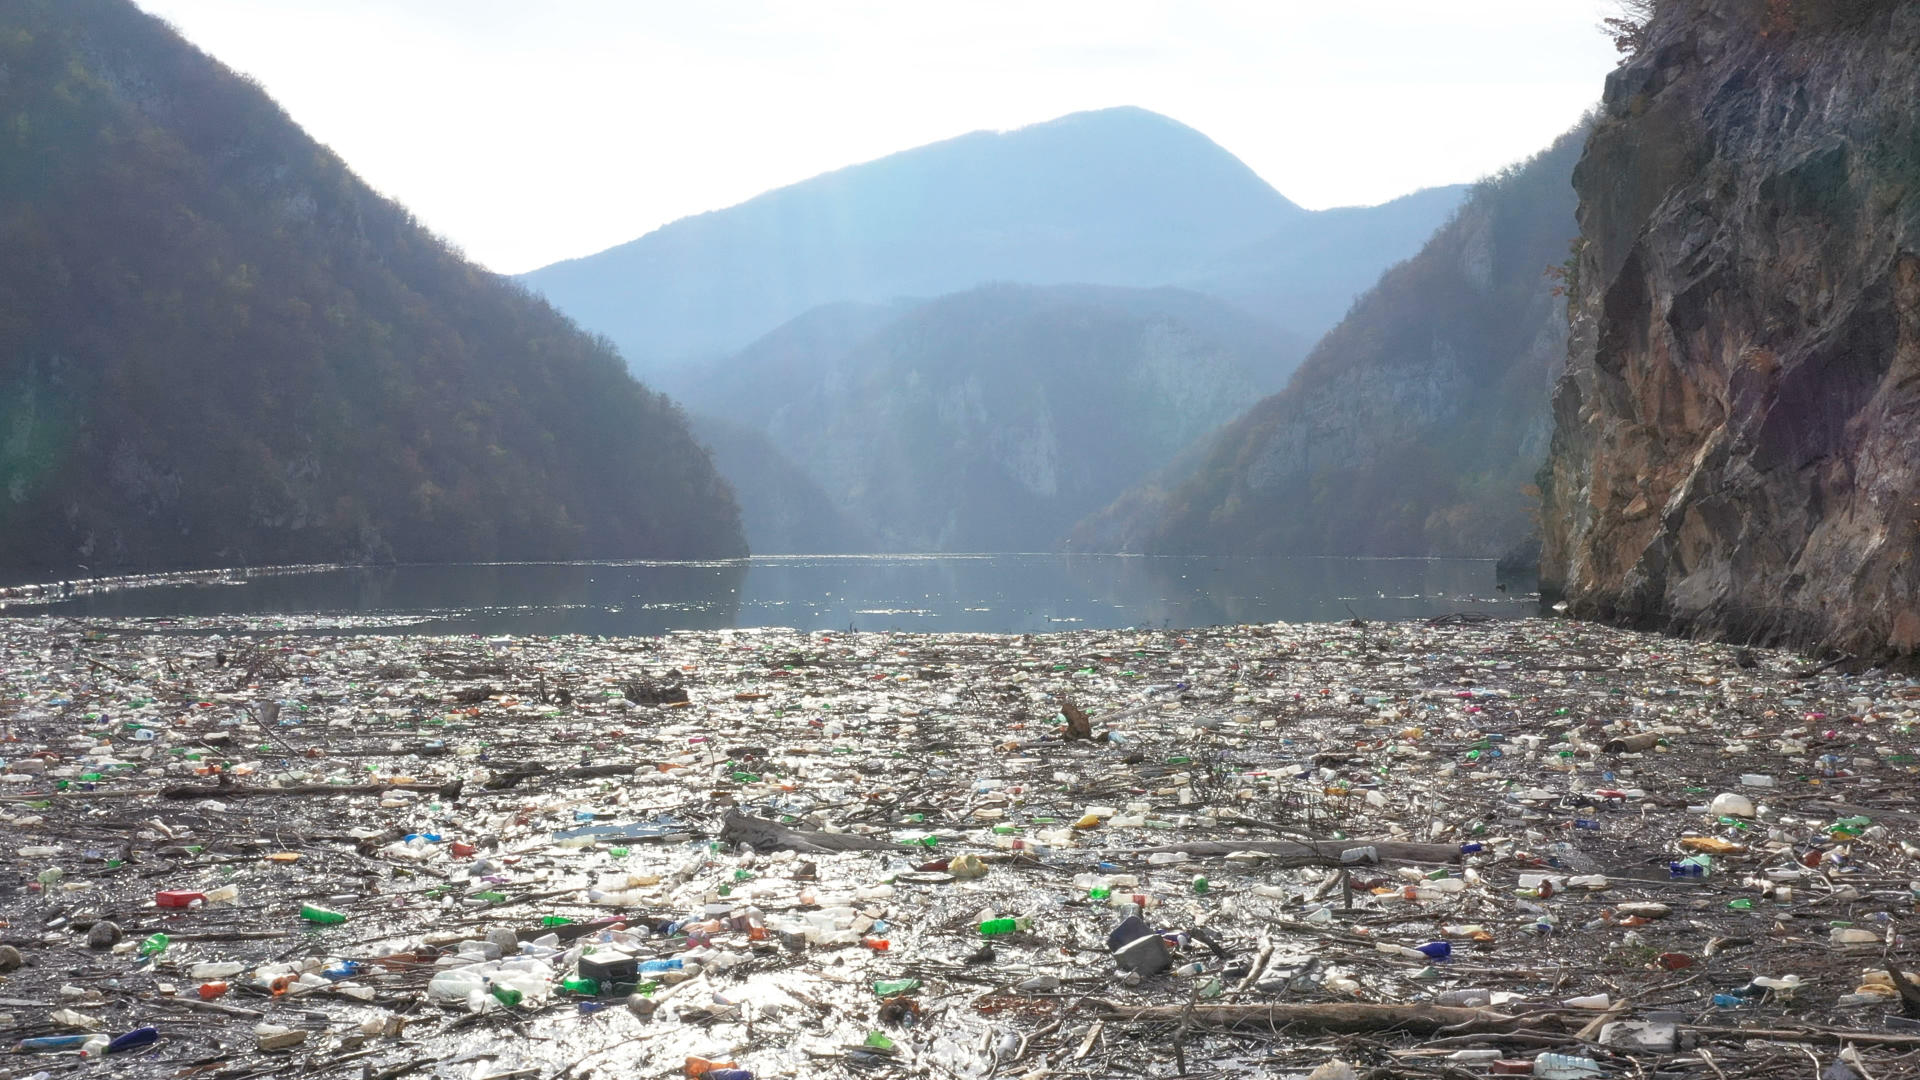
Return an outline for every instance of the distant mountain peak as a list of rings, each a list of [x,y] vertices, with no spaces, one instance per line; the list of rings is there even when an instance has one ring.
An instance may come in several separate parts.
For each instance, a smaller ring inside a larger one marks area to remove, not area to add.
[[[1248,239],[1270,233],[1306,214],[1216,142],[1180,122],[1135,106],[1077,113],[1004,132],[980,131],[910,149],[770,191],[730,208],[685,218],[606,251],[533,271],[523,279],[585,325],[609,335],[640,368],[726,354],[820,303],[946,294],[989,281],[1154,286],[1181,280]]]

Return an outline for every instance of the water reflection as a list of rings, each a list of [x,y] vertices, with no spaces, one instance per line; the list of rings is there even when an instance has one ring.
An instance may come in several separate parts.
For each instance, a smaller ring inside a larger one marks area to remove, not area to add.
[[[489,564],[335,569],[307,574],[244,578],[238,584],[166,586],[97,594],[8,612],[103,616],[379,615],[431,620],[415,629],[444,633],[588,634],[655,634],[678,629],[777,626],[826,629],[1016,632],[1141,626],[1172,627],[1251,622],[1407,618],[1468,611],[1513,618],[1533,612],[1532,603],[1497,592],[1491,561],[1442,559],[1188,558],[1082,555],[784,556],[716,563]]]

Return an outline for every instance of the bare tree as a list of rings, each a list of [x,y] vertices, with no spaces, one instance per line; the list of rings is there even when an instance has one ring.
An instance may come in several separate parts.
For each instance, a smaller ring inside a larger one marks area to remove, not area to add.
[[[1629,57],[1638,53],[1648,41],[1648,29],[1655,15],[1660,0],[1614,0],[1614,14],[1602,19],[1599,27],[1613,42],[1619,52]]]

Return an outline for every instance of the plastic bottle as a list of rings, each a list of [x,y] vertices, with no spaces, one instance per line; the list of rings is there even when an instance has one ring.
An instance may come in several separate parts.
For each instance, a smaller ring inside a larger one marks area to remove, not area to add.
[[[1030,918],[1023,917],[989,919],[979,923],[979,931],[984,937],[1002,936],[1026,930],[1030,928]]]
[[[16,1045],[17,1049],[24,1052],[48,1052],[82,1048],[90,1036],[86,1035],[62,1035],[30,1038],[19,1041]]]
[[[474,1011],[479,1011],[481,998],[486,994],[486,981],[484,977],[471,969],[457,968],[436,973],[428,985],[428,999],[434,1003],[464,1004]]]
[[[157,1042],[159,1035],[157,1028],[149,1026],[134,1029],[111,1040],[101,1049],[104,1054],[109,1055],[131,1051]]]
[[[195,980],[223,979],[239,974],[245,970],[245,965],[238,962],[201,962],[193,965],[189,970],[189,976]]]
[[[170,938],[165,933],[156,933],[143,940],[139,947],[139,953],[143,956],[156,956],[164,952],[170,944]]]
[[[315,924],[330,925],[345,923],[347,917],[342,913],[315,904],[303,904],[300,909],[300,917]]]

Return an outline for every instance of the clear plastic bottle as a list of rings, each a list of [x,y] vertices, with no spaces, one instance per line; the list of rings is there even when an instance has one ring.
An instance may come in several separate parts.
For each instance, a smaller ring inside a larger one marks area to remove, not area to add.
[[[433,1002],[448,1004],[464,1004],[472,1011],[479,1011],[478,1001],[487,993],[487,981],[482,974],[470,968],[456,968],[435,973],[428,986],[428,999]]]
[[[196,980],[226,979],[245,971],[245,965],[238,962],[201,962],[193,965],[189,971],[190,977]]]

